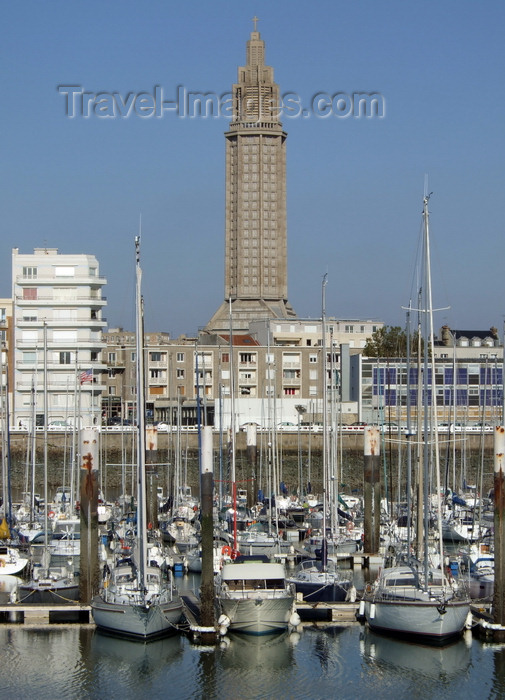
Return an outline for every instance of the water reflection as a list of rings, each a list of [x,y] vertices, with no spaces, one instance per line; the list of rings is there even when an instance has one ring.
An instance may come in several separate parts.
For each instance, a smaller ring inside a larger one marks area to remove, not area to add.
[[[222,645],[224,653],[222,662],[223,668],[247,669],[252,668],[265,672],[271,670],[277,671],[290,665],[293,659],[293,643],[297,641],[297,637],[291,637],[287,631],[279,635],[265,635],[255,636],[230,633]]]
[[[443,647],[425,646],[378,635],[366,628],[360,639],[360,650],[365,661],[380,668],[383,673],[390,672],[396,676],[404,672],[418,674],[424,678],[445,681],[460,675],[469,668],[471,660],[471,637],[468,645],[464,639]]]

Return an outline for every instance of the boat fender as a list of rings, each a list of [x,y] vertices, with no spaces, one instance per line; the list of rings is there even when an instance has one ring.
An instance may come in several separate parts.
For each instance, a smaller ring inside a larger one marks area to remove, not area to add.
[[[221,627],[227,627],[229,626],[231,621],[229,617],[225,614],[221,614],[218,620],[218,625]]]
[[[301,619],[298,613],[294,611],[290,617],[289,622],[291,626],[296,627],[301,623]]]
[[[370,606],[370,619],[374,619],[375,617],[376,608],[375,604],[372,603]]]
[[[360,601],[359,610],[359,616],[362,617],[364,616],[365,610],[365,601],[363,600]]]

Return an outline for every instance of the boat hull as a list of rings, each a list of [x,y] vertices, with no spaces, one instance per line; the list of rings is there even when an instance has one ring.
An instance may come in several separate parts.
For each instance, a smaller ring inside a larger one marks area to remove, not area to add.
[[[79,582],[57,583],[53,582],[47,583],[43,581],[33,581],[18,587],[18,598],[20,603],[38,605],[64,605],[73,603],[79,601]]]
[[[181,621],[183,613],[183,603],[178,596],[171,601],[164,604],[155,604],[148,606],[109,602],[101,596],[97,596],[92,599],[91,605],[93,618],[96,625],[100,630],[114,635],[147,641],[169,635],[177,632],[177,625]]]
[[[281,632],[287,629],[292,611],[293,601],[292,596],[273,598],[256,598],[232,599],[220,598],[221,610],[230,620],[229,631],[239,632],[244,634],[261,635]]]
[[[297,593],[301,593],[305,602],[341,602],[346,600],[347,594],[350,587],[350,582],[341,583],[335,582],[323,584],[315,582],[301,582],[294,579],[287,579],[294,584]]]
[[[435,644],[444,644],[453,640],[462,634],[470,610],[468,601],[451,601],[442,606],[439,601],[383,600],[365,600],[365,609],[364,614],[370,628],[374,631],[412,639],[416,639]]]

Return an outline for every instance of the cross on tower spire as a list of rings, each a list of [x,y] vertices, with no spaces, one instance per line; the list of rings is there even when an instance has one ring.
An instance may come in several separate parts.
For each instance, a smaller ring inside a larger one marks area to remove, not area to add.
[[[256,33],[257,29],[257,23],[259,20],[260,19],[255,16],[252,19],[252,20],[254,24],[254,30]]]

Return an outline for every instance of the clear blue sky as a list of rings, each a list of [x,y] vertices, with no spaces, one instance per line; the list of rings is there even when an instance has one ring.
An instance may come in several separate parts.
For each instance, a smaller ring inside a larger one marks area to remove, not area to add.
[[[300,317],[318,317],[321,313],[321,280],[327,271],[326,309],[329,316],[379,319],[390,325],[402,325],[410,296],[420,227],[425,174],[429,177],[432,240],[434,306],[451,308],[436,315],[436,328],[445,323],[460,329],[502,328],[505,311],[504,287],[505,41],[505,4],[494,2],[340,0],[228,2],[48,1],[4,2],[0,34],[2,72],[0,296],[11,296],[11,247],[28,254],[37,246],[57,247],[61,253],[94,253],[108,282],[106,288],[108,325],[133,329],[134,238],[142,214],[142,258],[147,329],[191,334],[206,324],[224,297],[224,135],[229,123],[226,118],[181,118],[171,111],[162,118],[67,118],[58,85],[79,85],[91,93],[153,93],[155,84],[162,87],[165,100],[174,100],[178,84],[192,91],[223,93],[230,90],[244,57],[254,14],[281,92],[297,93],[307,106],[315,93],[378,92],[385,98],[384,118],[286,118],[289,300]]]

